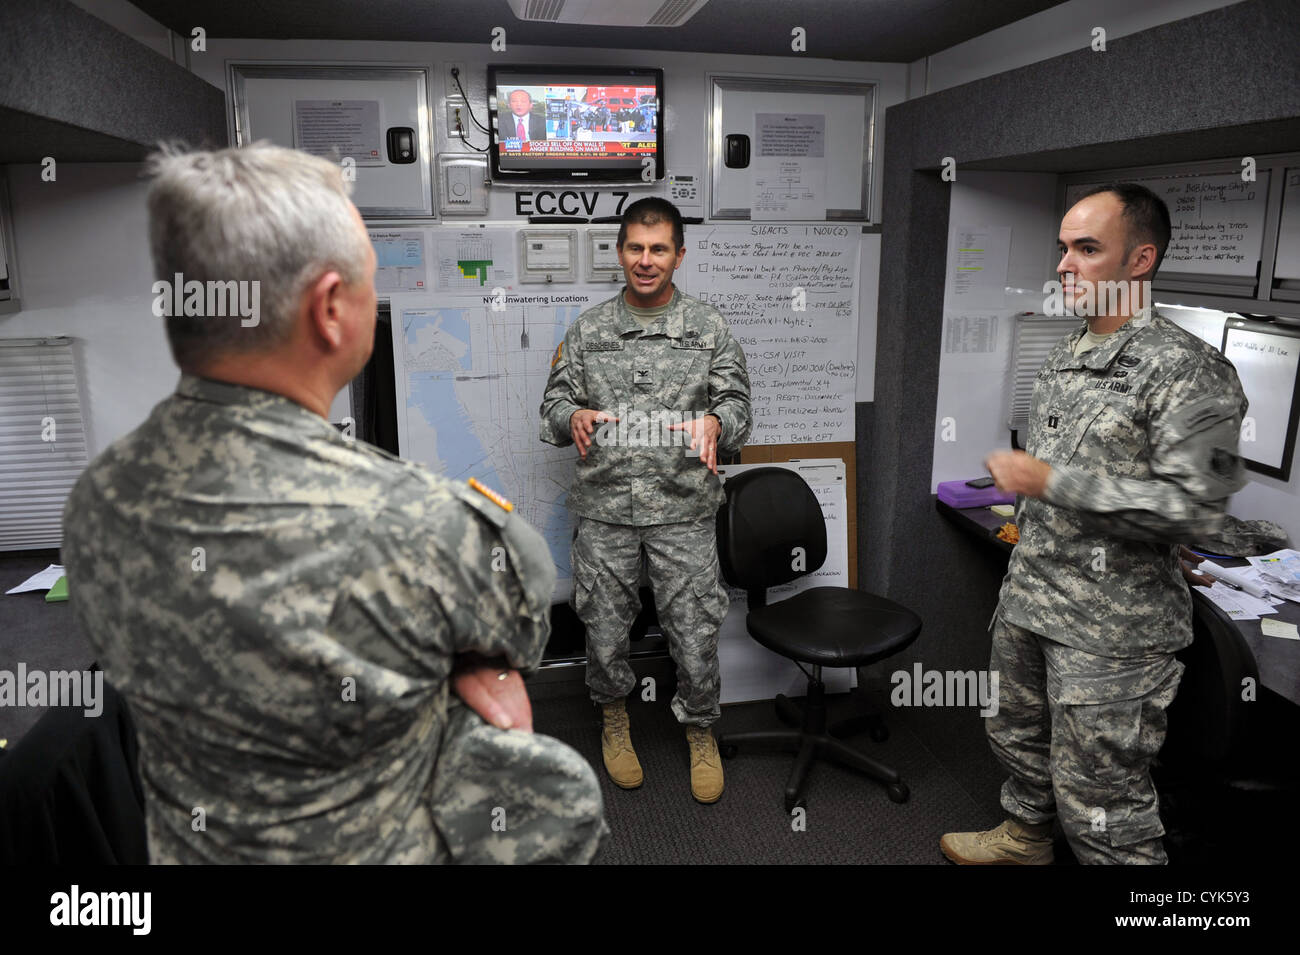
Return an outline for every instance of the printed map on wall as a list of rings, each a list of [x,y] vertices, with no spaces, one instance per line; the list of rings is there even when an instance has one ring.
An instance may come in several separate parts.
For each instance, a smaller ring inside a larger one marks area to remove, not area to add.
[[[475,478],[512,501],[521,516],[547,539],[561,581],[556,597],[566,600],[571,586],[570,556],[573,522],[565,503],[574,476],[576,453],[573,448],[556,448],[538,439],[538,412],[555,348],[578,313],[598,301],[597,296],[567,292],[562,297],[583,299],[579,302],[551,305],[547,295],[509,297],[541,300],[494,311],[481,297],[438,296],[439,306],[424,294],[391,296],[400,453],[455,481]]]

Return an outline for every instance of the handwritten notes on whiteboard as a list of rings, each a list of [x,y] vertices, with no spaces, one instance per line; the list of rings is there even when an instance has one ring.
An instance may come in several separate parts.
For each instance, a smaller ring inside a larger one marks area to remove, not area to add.
[[[1154,191],[1168,205],[1171,221],[1171,240],[1160,270],[1161,274],[1175,273],[1232,276],[1254,276],[1261,253],[1269,174],[1261,171],[1257,181],[1245,182],[1238,173],[1132,180]],[[1067,208],[1093,186],[1079,183],[1067,188]]]
[[[746,354],[751,381],[754,422],[749,444],[775,444],[854,441],[854,410],[858,322],[859,230],[853,226],[756,225],[695,227],[687,235],[687,255],[679,274],[688,293],[719,308]]]
[[[1291,404],[1300,367],[1300,339],[1282,329],[1273,334],[1266,324],[1231,318],[1228,324],[1223,352],[1236,369],[1249,404],[1247,418],[1243,424],[1240,452],[1247,459],[1272,468],[1283,468],[1291,415]]]

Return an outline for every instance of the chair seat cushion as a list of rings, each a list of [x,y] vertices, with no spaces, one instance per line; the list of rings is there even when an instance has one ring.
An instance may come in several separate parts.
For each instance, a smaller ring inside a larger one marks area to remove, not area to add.
[[[818,587],[806,590],[785,600],[751,611],[746,618],[749,632],[760,644],[786,657],[811,664],[834,667],[863,666],[896,653],[915,640],[923,623],[916,614],[899,604],[879,596],[838,587]]]

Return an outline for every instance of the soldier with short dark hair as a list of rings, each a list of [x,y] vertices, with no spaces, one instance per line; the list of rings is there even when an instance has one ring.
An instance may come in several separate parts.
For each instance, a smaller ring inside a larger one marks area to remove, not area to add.
[[[166,150],[151,159],[150,232],[161,309],[182,379],[139,428],[110,446],[81,475],[66,505],[64,553],[75,609],[108,677],[126,699],[137,725],[150,861],[178,863],[589,862],[606,833],[598,782],[584,758],[557,741],[534,733],[520,673],[538,665],[546,640],[555,570],[544,543],[503,498],[473,482],[462,486],[340,433],[326,418],[336,393],[363,368],[372,350],[376,317],[375,253],[337,165],[299,152],[257,143],[249,148],[189,153]],[[239,290],[250,314],[207,309],[209,283]]]
[[[946,833],[940,847],[951,860],[965,864],[1047,864],[1053,861],[1052,823],[1058,818],[1075,856],[1083,863],[1165,863],[1161,821],[1149,767],[1165,737],[1167,708],[1175,695],[1183,667],[1173,654],[1192,641],[1190,594],[1181,573],[1178,543],[1211,534],[1222,524],[1229,497],[1244,484],[1237,439],[1247,404],[1234,368],[1218,351],[1154,311],[1149,285],[1170,240],[1169,216],[1162,200],[1140,185],[1119,184],[1095,190],[1073,205],[1062,220],[1058,242],[1064,303],[1086,321],[1051,351],[1035,382],[1026,451],[995,452],[985,462],[999,489],[1019,495],[1016,519],[1019,530],[992,627],[991,669],[1000,672],[999,707],[985,725],[993,750],[1010,773],[1000,796],[1008,820],[986,833]]]
[[[678,722],[685,724],[691,755],[691,789],[698,802],[714,803],[724,790],[721,763],[710,726],[720,715],[717,639],[729,602],[720,580],[714,518],[724,496],[717,470],[718,454],[738,453],[751,429],[750,386],[744,354],[717,310],[679,291],[671,280],[685,253],[680,212],[667,200],[648,197],[630,205],[624,212],[617,244],[627,283],[618,296],[579,315],[557,350],[541,408],[541,439],[557,446],[575,444],[581,456],[568,501],[579,522],[573,547],[574,607],[587,629],[587,684],[603,715],[602,752],[611,779],[625,789],[641,785],[644,776],[631,742],[625,698],[637,682],[628,661],[630,628],[641,606],[638,591],[643,552],[660,621],[677,667],[677,690],[671,705]]]

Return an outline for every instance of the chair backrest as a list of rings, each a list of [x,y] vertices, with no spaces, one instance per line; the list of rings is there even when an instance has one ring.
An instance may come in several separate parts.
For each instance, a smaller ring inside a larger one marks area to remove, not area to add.
[[[810,487],[797,473],[783,468],[766,467],[740,472],[725,481],[726,502],[717,517],[719,559],[724,580],[753,594],[790,581],[820,568],[827,557],[827,543],[825,523],[821,508]]]
[[[1162,761],[1208,772],[1229,768],[1251,734],[1251,721],[1259,703],[1243,700],[1244,682],[1249,678],[1258,693],[1259,671],[1253,653],[1233,621],[1217,607],[1203,599],[1193,598],[1193,643],[1176,654],[1185,667],[1176,698],[1169,708],[1166,742],[1161,752]]]

